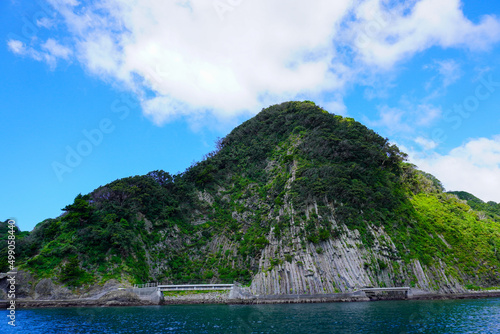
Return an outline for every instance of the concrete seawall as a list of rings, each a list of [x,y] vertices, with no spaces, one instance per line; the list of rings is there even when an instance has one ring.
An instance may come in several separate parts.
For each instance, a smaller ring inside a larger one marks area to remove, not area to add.
[[[160,304],[164,301],[163,294],[155,287],[151,287],[149,288],[128,288],[124,290],[129,291],[130,291],[138,296],[140,300],[152,303],[153,304]]]
[[[389,294],[367,297],[363,291],[347,293],[327,294],[296,294],[274,295],[254,295],[248,294],[247,288],[237,287],[231,291],[211,291],[204,293],[171,295],[164,296],[155,288],[131,288],[114,290],[98,298],[87,298],[63,300],[48,300],[16,299],[16,307],[21,308],[68,307],[127,306],[169,305],[176,304],[275,304],[308,303],[351,302],[363,302],[378,300],[433,300],[458,299],[500,298],[500,290],[447,294],[431,293],[419,290],[415,290],[405,298],[403,294]],[[8,301],[0,300],[0,307],[7,307]]]

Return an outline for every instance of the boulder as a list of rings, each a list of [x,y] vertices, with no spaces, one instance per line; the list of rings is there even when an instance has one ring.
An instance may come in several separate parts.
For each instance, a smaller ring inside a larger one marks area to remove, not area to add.
[[[18,271],[15,275],[15,283],[16,291],[15,289],[16,298],[32,298],[34,293],[33,289],[34,279],[30,273],[22,271]],[[0,292],[0,297],[6,295],[7,291],[10,287],[10,284],[8,280],[12,275],[4,273],[0,273]]]
[[[18,271],[17,275],[16,276],[16,298],[33,298],[34,294],[34,289],[33,289],[35,281],[34,277],[28,272],[22,271]]]

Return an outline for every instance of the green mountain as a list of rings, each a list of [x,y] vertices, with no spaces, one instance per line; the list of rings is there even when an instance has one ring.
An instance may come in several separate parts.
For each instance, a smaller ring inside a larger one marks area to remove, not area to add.
[[[467,287],[500,286],[500,221],[497,215],[485,215],[453,194],[444,193],[440,181],[405,162],[406,155],[384,138],[352,119],[330,114],[313,102],[286,102],[267,108],[217,142],[217,149],[177,176],[161,171],[117,180],[85,195],[78,195],[59,218],[42,221],[28,234],[19,235],[17,264],[38,278],[51,277],[68,286],[88,285],[114,279],[139,283],[154,281],[185,282],[202,281],[247,283],[255,294],[313,293],[350,291],[363,286],[409,286],[444,292],[462,291]],[[5,256],[1,255],[0,270],[6,271]],[[6,252],[6,241],[0,241],[2,252]],[[6,240],[5,236],[0,228],[0,240]]]
[[[450,191],[447,193],[456,195],[460,199],[466,201],[467,205],[469,205],[472,209],[477,211],[481,211],[490,218],[497,220],[500,220],[500,203],[496,203],[492,201],[485,202],[471,194],[467,192],[461,191]]]

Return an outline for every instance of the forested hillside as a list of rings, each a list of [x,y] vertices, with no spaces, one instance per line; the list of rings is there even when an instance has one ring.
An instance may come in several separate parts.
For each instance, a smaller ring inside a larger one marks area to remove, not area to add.
[[[500,234],[499,205],[492,202],[484,203],[467,193],[444,193],[440,181],[406,162],[406,155],[384,138],[353,119],[331,114],[311,102],[286,102],[269,107],[239,126],[217,143],[217,149],[177,176],[160,170],[143,175],[121,179],[100,187],[89,194],[78,195],[73,202],[65,207],[61,216],[41,222],[27,235],[19,236],[19,265],[40,278],[51,277],[68,286],[78,286],[103,282],[112,278],[132,282],[164,281],[177,282],[204,281],[249,283],[255,293],[328,292],[348,291],[364,285],[383,286],[407,285],[446,292],[500,285]]]

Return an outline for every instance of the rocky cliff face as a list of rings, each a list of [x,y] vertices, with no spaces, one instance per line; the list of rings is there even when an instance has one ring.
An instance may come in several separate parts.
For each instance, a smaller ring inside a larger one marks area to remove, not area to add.
[[[468,277],[463,273],[453,276],[447,273],[447,265],[439,260],[433,265],[422,265],[419,259],[404,260],[390,236],[382,226],[369,226],[368,233],[374,236],[373,245],[368,248],[363,242],[358,229],[351,230],[345,224],[339,223],[334,219],[333,206],[329,204],[330,213],[323,218],[319,214],[317,202],[310,204],[306,212],[306,220],[314,214],[321,219],[328,219],[332,229],[340,232],[336,238],[314,243],[308,241],[303,235],[305,224],[301,222],[295,224],[296,220],[300,221],[293,210],[293,206],[288,200],[289,196],[285,195],[285,202],[275,217],[269,214],[268,219],[279,220],[283,217],[290,219],[290,229],[276,238],[273,227],[265,237],[270,242],[256,258],[249,260],[248,265],[254,267],[256,273],[252,279],[250,290],[254,295],[307,294],[352,292],[364,287],[410,287],[437,293],[459,293],[467,290],[457,277]],[[223,252],[237,253],[236,244],[223,237],[217,237],[212,244],[211,251],[215,252],[219,246]],[[241,200],[242,205],[256,209],[263,205],[250,196],[245,200]],[[290,185],[295,179],[295,163],[285,189],[290,189]],[[213,200],[208,194],[198,197],[208,205],[212,205]],[[233,218],[245,222],[245,216],[233,211]],[[440,235],[441,240],[449,247],[445,239]],[[264,211],[271,211],[265,205]],[[254,187],[249,184],[249,190]]]
[[[378,237],[374,248],[368,249],[363,246],[357,231],[348,231],[338,239],[321,242],[316,245],[309,243],[303,249],[298,239],[290,246],[285,246],[279,241],[274,241],[264,249],[259,265],[259,271],[253,279],[250,289],[255,294],[279,294],[351,292],[364,287],[414,287],[422,290],[443,293],[456,293],[466,291],[465,287],[455,278],[450,276],[445,273],[446,266],[441,263],[437,266],[422,266],[418,259],[414,259],[409,263],[405,263],[398,255],[398,251],[387,234],[381,229],[374,231]],[[271,258],[284,258],[288,253],[292,256],[291,260],[272,265]]]

